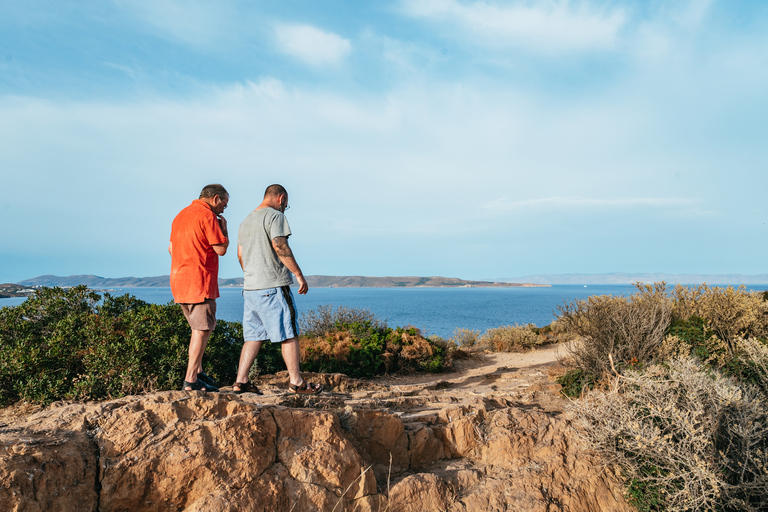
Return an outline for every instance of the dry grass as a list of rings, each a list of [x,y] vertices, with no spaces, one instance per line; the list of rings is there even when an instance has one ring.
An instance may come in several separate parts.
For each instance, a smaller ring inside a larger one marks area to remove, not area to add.
[[[763,510],[768,500],[768,408],[765,401],[766,395],[753,386],[745,385],[708,370],[699,362],[688,357],[649,367],[643,372],[627,371],[626,376],[616,377],[611,390],[594,391],[572,404],[580,430],[591,445],[622,466],[632,483],[659,498],[669,510]],[[768,360],[768,350],[758,342],[751,347],[760,352],[764,361]],[[640,501],[648,496],[634,497]]]
[[[749,292],[743,287],[713,287],[703,284],[698,286],[687,287],[679,285],[675,287],[672,297],[674,301],[674,309],[673,313],[676,320],[686,320],[692,316],[696,316],[707,320],[710,327],[727,346],[732,354],[735,347],[735,341],[738,336],[763,338],[768,337],[768,304],[759,292]]]
[[[371,311],[364,309],[351,308],[344,306],[339,306],[334,310],[332,305],[319,305],[317,309],[308,311],[302,314],[300,321],[300,328],[301,332],[308,335],[319,336],[338,330],[339,326],[352,324],[370,322],[371,327],[376,328],[386,327],[386,322],[381,322]]]
[[[453,342],[458,347],[464,349],[470,349],[476,345],[480,335],[480,330],[473,330],[462,328],[456,328],[452,336],[449,341]]]
[[[534,325],[530,324],[523,326],[515,325],[489,329],[477,340],[477,348],[484,348],[500,352],[527,352],[536,346],[544,343],[545,339],[536,332]]]

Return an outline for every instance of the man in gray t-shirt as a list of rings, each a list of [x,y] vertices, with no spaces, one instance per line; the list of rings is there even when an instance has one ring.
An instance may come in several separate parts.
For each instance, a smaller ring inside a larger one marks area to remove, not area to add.
[[[238,256],[241,262],[244,273],[244,290],[258,290],[279,287],[293,284],[291,273],[288,268],[281,260],[272,244],[273,240],[277,239],[281,241],[285,239],[285,247],[287,247],[287,237],[291,235],[290,227],[285,216],[282,212],[271,207],[264,207],[252,211],[241,224],[238,231]],[[297,275],[301,276],[300,270]]]
[[[237,254],[244,273],[244,311],[243,322],[244,342],[238,367],[238,375],[233,387],[234,393],[251,392],[261,393],[249,380],[250,369],[264,341],[282,344],[281,349],[290,377],[289,389],[295,393],[312,394],[320,392],[321,386],[304,382],[299,369],[299,333],[295,303],[290,287],[293,274],[298,282],[300,295],[308,292],[308,285],[288,243],[291,231],[284,213],[288,206],[288,194],[282,186],[276,184],[268,187],[261,205],[247,216],[238,229]]]

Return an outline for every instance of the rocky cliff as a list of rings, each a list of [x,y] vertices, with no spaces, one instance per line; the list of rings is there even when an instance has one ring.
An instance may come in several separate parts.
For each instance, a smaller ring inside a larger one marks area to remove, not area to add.
[[[628,511],[617,474],[581,448],[548,373],[550,365],[520,368],[501,366],[408,381],[355,381],[340,375],[317,376],[329,391],[317,397],[298,397],[284,393],[284,374],[261,380],[265,395],[191,392],[164,392],[89,404],[58,404],[18,419],[0,415],[0,510],[17,511],[372,511]]]

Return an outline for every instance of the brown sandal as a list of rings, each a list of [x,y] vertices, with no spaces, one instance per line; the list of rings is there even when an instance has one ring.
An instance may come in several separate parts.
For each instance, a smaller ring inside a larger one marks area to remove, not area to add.
[[[242,383],[235,382],[232,386],[234,394],[250,393],[254,393],[258,395],[263,395],[262,391],[259,390],[256,386],[251,384],[250,382]]]
[[[313,395],[318,394],[322,391],[322,386],[319,384],[310,384],[302,379],[302,384],[297,386],[289,383],[289,390],[295,394],[309,394]]]

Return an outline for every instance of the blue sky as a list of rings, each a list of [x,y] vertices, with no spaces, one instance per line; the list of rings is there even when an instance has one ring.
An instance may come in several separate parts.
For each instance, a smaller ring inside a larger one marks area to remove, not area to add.
[[[39,275],[97,274],[106,277],[166,275],[169,271],[168,240],[172,218],[209,183],[221,182],[232,194],[226,215],[233,233],[270,183],[282,183],[290,194],[291,245],[306,275],[436,275],[484,279],[551,273],[657,272],[768,274],[768,204],[768,3],[754,0],[609,1],[483,1],[440,0],[287,2],[144,0],[55,1],[9,0],[0,3],[0,169],[2,173],[0,282],[14,282]],[[234,250],[221,260],[221,277],[241,276]]]

